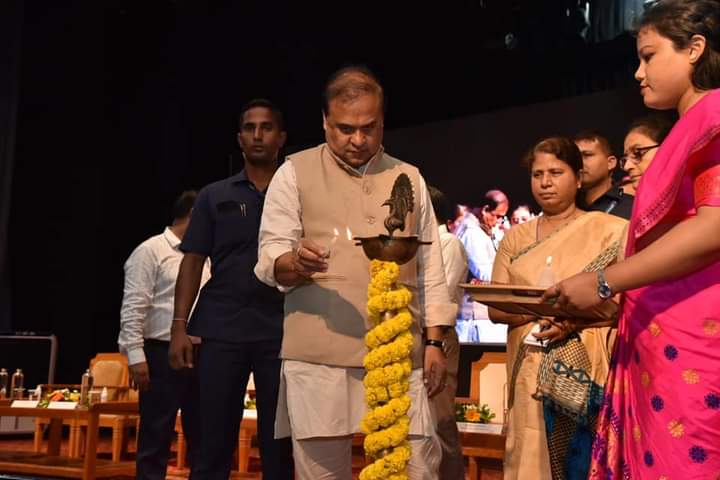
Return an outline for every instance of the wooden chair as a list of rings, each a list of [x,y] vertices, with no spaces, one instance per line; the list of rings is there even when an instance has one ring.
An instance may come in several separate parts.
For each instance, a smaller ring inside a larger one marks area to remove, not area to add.
[[[178,411],[177,415],[174,429],[177,435],[177,449],[176,466],[179,470],[185,468],[186,458],[187,452],[187,448],[184,431],[183,432],[181,413],[182,412]]]
[[[456,397],[456,402],[465,403],[487,404],[496,415],[493,423],[505,423],[507,395],[507,377],[506,370],[507,354],[503,352],[484,352],[481,358],[471,364],[471,370],[470,393],[469,397]]]
[[[237,454],[237,471],[241,473],[248,473],[249,461],[251,456],[259,458],[258,448],[252,448],[252,440],[257,434],[257,424],[255,419],[243,418],[240,428],[238,437]],[[177,434],[177,449],[176,464],[177,468],[182,469],[186,467],[187,446],[182,424],[181,412],[178,412],[175,425],[175,431]]]
[[[251,456],[259,458],[258,448],[252,448],[252,439],[257,436],[257,424],[256,419],[249,419],[244,417],[240,427],[238,436],[237,457],[237,471],[241,473],[247,473]],[[182,424],[181,412],[178,412],[175,425],[175,431],[177,434],[177,449],[176,466],[181,469],[185,467],[187,451],[187,447]],[[246,392],[250,398],[255,398],[255,386],[252,372],[246,387]]]
[[[474,403],[480,405],[487,404],[496,415],[493,423],[505,424],[506,420],[507,382],[506,366],[507,356],[505,352],[485,352],[480,359],[472,363],[471,368],[470,397],[457,397],[456,401],[460,403]],[[501,463],[504,457],[505,433],[500,435],[484,434],[463,434],[463,445],[462,450],[463,456],[468,456],[469,478],[473,480],[482,478],[482,467],[487,466],[496,466]]]
[[[259,458],[259,450],[252,446],[252,439],[257,437],[257,424],[255,419],[250,419],[244,418],[239,431],[237,452],[237,471],[240,473],[248,473],[250,458]],[[179,411],[175,425],[175,431],[177,434],[177,451],[176,464],[177,468],[182,469],[186,467],[187,446],[182,426],[181,414]],[[354,434],[352,442],[352,448],[363,448],[364,434]],[[370,462],[365,458],[365,465]]]
[[[137,401],[137,393],[129,387],[129,371],[125,355],[118,353],[98,353],[90,362],[90,370],[94,378],[93,391],[108,387],[108,401]],[[129,427],[138,427],[139,415],[130,415],[100,414],[99,419],[99,428],[112,428],[112,462],[119,462],[123,452],[127,450],[128,439],[126,432]],[[87,421],[80,421],[68,420],[65,424],[70,427],[69,444],[69,456],[76,458],[82,455],[84,431],[87,426]],[[34,448],[37,453],[41,450],[43,428],[48,423],[47,419],[37,417],[34,441]],[[55,385],[42,385],[43,393],[59,388],[80,389],[80,385]]]
[[[252,440],[257,437],[257,423],[256,418],[251,418],[244,417],[240,427],[238,438],[237,455],[237,472],[244,474],[248,473],[250,458],[260,458],[258,448],[252,447]],[[182,425],[181,412],[178,412],[175,425],[175,431],[177,434],[177,451],[176,464],[177,468],[182,469],[186,467],[186,463],[187,447]],[[360,434],[354,434],[352,444],[353,448],[363,448],[364,435]],[[255,398],[255,388],[252,373],[246,391],[251,398]],[[365,459],[366,465],[369,461]]]

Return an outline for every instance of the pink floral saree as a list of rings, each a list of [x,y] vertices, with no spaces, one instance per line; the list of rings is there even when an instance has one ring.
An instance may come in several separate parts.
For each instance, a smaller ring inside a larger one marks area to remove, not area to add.
[[[624,293],[616,345],[592,454],[589,479],[650,479],[679,480],[720,478],[720,262],[716,261],[699,270],[680,278],[657,283]],[[694,216],[700,206],[720,207],[720,90],[712,90],[683,115],[664,142],[641,181],[630,225],[626,257],[636,253],[674,225]]]

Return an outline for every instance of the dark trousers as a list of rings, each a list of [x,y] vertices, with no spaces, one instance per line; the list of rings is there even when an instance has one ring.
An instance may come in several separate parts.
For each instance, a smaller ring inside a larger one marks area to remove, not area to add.
[[[229,476],[233,454],[237,444],[240,425],[244,408],[244,398],[250,373],[254,372],[258,418],[258,438],[264,480],[293,480],[293,464],[290,438],[274,440],[274,426],[279,385],[281,361],[279,357],[280,340],[239,343],[227,343],[204,339],[195,363],[198,379],[198,393],[200,413],[198,447],[190,478],[194,480],[226,480]]]
[[[145,339],[144,350],[149,369],[150,385],[148,390],[140,393],[139,404],[141,417],[136,462],[136,479],[165,480],[167,465],[178,409],[182,409],[183,430],[187,438],[189,462],[192,462],[192,454],[194,446],[197,413],[193,380],[194,372],[190,370],[176,371],[170,368],[168,358],[169,343]]]

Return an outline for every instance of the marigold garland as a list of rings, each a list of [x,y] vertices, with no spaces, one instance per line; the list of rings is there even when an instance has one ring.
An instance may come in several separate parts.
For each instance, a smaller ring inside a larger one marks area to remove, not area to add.
[[[387,321],[381,323],[367,333],[365,340],[367,348],[371,350],[391,340],[401,333],[408,330],[412,323],[412,316],[410,312],[407,308],[403,308],[396,316]]]
[[[394,363],[368,372],[367,373],[364,379],[364,385],[369,388],[383,386],[387,386],[393,383],[399,382],[406,378],[410,375],[412,367],[412,363],[409,359],[401,362]]]
[[[395,424],[385,429],[373,433],[367,434],[364,440],[364,448],[367,454],[374,457],[382,451],[399,445],[406,441],[409,433],[409,417],[405,416],[399,418]]]
[[[413,339],[412,335],[408,330],[399,335],[389,343],[378,346],[366,354],[363,360],[363,364],[367,371],[382,367],[394,362],[399,362],[408,357],[412,351],[413,343]]]
[[[370,296],[368,300],[367,308],[370,315],[378,316],[383,312],[397,310],[399,310],[408,305],[412,295],[410,291],[406,287],[400,286],[395,289],[395,290],[383,292]]]
[[[411,404],[409,394],[409,377],[412,367],[410,357],[413,346],[413,337],[409,330],[412,324],[412,315],[407,307],[413,295],[406,287],[396,285],[400,269],[396,263],[373,260],[371,264],[371,279],[368,289],[367,315],[373,327],[366,335],[365,342],[369,351],[362,362],[367,371],[364,381],[366,402],[369,410],[361,424],[361,429],[366,435],[364,442],[365,453],[373,459],[373,463],[364,468],[360,474],[360,480],[408,480],[407,468],[411,451],[407,440],[409,432],[409,418],[407,414]]]
[[[367,467],[360,473],[360,480],[367,480],[379,478],[386,478],[390,480],[399,480],[406,477],[404,471],[409,460],[411,451],[408,443],[406,442],[399,445],[390,453]]]
[[[361,429],[365,434],[384,428],[391,426],[397,419],[406,414],[410,406],[410,400],[409,396],[405,395],[401,397],[392,399],[384,405],[378,406],[372,410],[366,415],[361,424]]]

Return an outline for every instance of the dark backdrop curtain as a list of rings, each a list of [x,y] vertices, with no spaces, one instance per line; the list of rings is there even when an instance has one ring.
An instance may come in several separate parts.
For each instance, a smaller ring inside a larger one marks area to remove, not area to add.
[[[589,39],[594,42],[602,42],[614,39],[626,32],[632,31],[637,23],[640,19],[645,9],[646,0],[591,0],[590,5],[590,20]]]
[[[13,168],[15,149],[15,138],[17,114],[19,73],[23,17],[23,0],[3,0],[0,4],[0,73],[0,132],[0,331],[8,331],[12,330],[11,313],[11,293],[8,244],[8,229],[10,209]]]

